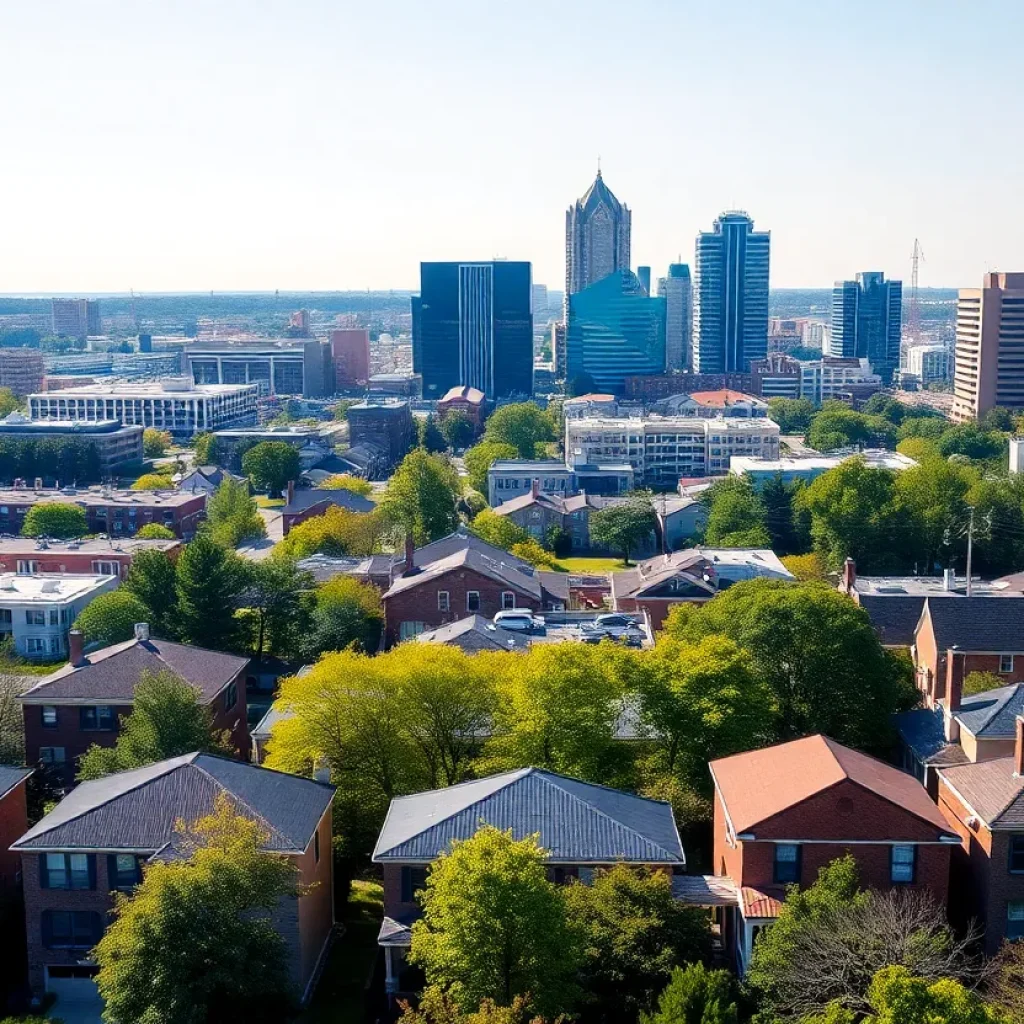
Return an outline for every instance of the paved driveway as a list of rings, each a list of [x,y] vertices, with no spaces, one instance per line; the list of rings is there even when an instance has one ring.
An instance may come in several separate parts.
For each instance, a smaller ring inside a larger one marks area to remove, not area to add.
[[[239,549],[236,553],[245,558],[255,561],[260,561],[269,557],[275,545],[283,539],[283,518],[280,512],[274,509],[259,509],[259,514],[263,518],[267,532],[267,537]]]

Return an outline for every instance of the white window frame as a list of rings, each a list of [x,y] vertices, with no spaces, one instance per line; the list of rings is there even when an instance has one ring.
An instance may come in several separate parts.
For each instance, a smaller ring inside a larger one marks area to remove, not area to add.
[[[99,575],[109,576],[120,577],[120,563],[115,560],[93,560],[92,567],[93,572]]]
[[[437,593],[437,610],[446,613],[450,611],[450,592],[445,590],[439,590]]]
[[[46,653],[46,637],[25,637],[26,653],[33,654],[42,654]]]
[[[1014,654],[1000,654],[999,673],[1002,674],[1011,674],[1014,670]]]
[[[22,575],[30,575],[39,572],[39,562],[35,560],[18,559],[17,562],[17,574]]]
[[[426,630],[425,624],[421,621],[405,620],[400,623],[399,634],[401,640],[409,639],[418,635]]]

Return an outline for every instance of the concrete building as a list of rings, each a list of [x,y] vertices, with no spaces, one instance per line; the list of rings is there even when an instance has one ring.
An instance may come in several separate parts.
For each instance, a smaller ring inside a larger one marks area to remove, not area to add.
[[[365,384],[370,377],[369,331],[361,328],[333,329],[329,334],[329,343],[335,372],[334,385],[337,391]]]
[[[52,301],[52,331],[54,335],[79,339],[102,335],[99,300],[55,298]]]
[[[855,281],[836,281],[833,289],[831,326],[829,350],[832,356],[867,360],[887,385],[891,382],[894,371],[899,367],[902,317],[902,282],[887,281],[881,272],[857,273]]]
[[[809,482],[852,457],[862,458],[869,468],[886,469],[898,472],[916,467],[918,462],[900,453],[886,450],[865,450],[827,456],[774,458],[732,457],[728,468],[730,474],[739,476],[748,475],[757,483],[763,483],[780,476],[787,483],[797,480]]]
[[[872,367],[867,359],[825,356],[820,360],[800,361],[801,379],[799,397],[806,398],[818,405],[833,399],[847,401],[856,404],[881,389],[884,383],[881,376],[872,372]]]
[[[383,451],[390,467],[397,465],[413,446],[414,426],[409,401],[397,399],[383,401],[367,400],[349,408],[348,417],[350,446],[354,448],[363,445],[371,445]]]
[[[953,420],[959,422],[978,418],[995,406],[1024,411],[1024,273],[987,273],[981,289],[960,289],[957,310],[955,353]]]
[[[32,348],[3,348],[0,352],[0,388],[8,388],[19,397],[43,390],[44,360],[41,350]]]
[[[96,597],[117,587],[120,578],[110,575],[38,575],[3,572],[0,576],[0,637],[12,637],[16,653],[23,658],[41,661],[57,661],[68,655],[68,633],[79,613]]]
[[[762,360],[756,360],[751,362],[751,375],[753,383],[753,392],[767,400],[778,397],[783,398],[796,399],[801,396],[802,364],[799,360],[780,352],[771,352]]]
[[[326,396],[334,392],[335,382],[331,364],[331,349],[328,344],[316,340],[298,338],[254,341],[206,341],[193,343],[186,350],[187,372],[196,385],[258,384],[262,393],[274,395],[291,395],[314,398]]]
[[[952,354],[945,345],[938,344],[913,346],[907,353],[907,372],[915,377],[922,387],[930,383],[950,381],[951,375]]]
[[[712,231],[699,234],[697,239],[693,295],[693,369],[700,373],[749,372],[751,360],[764,358],[767,352],[770,232],[755,232],[753,220],[745,213],[731,210],[715,220]]]
[[[530,492],[536,480],[541,493],[566,497],[585,492],[592,495],[613,496],[626,493],[634,489],[634,474],[632,466],[623,462],[600,465],[581,464],[570,468],[561,460],[496,460],[488,470],[488,503],[493,507]]]
[[[91,422],[117,420],[126,425],[136,425],[164,430],[179,439],[191,438],[197,433],[256,423],[258,388],[256,384],[228,384],[196,385],[188,378],[173,378],[154,383],[138,383],[112,381],[29,395],[29,415],[34,420]]]
[[[407,372],[395,372],[391,373],[375,373],[370,376],[368,384],[368,394],[372,397],[400,397],[417,399],[423,397],[423,377],[421,373]]]
[[[667,277],[658,280],[658,296],[666,299],[666,330],[664,370],[668,373],[687,370],[692,367],[692,287],[689,265],[681,263],[669,265]]]
[[[28,441],[57,440],[77,440],[96,450],[101,478],[116,475],[123,467],[142,464],[143,458],[143,426],[124,426],[116,419],[92,422],[32,420],[15,411],[0,421],[0,439],[11,438]],[[78,479],[77,483],[86,484],[99,480]]]

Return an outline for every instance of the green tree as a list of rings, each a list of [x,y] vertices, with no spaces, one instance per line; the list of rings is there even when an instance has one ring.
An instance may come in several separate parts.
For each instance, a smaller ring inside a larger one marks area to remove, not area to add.
[[[205,432],[197,435],[194,440],[194,449],[195,465],[200,466],[213,466],[218,465],[219,454],[217,440],[213,432]]]
[[[347,555],[369,555],[380,551],[383,540],[391,529],[384,514],[379,508],[369,513],[358,513],[331,505],[324,514],[309,519],[292,528],[284,539],[273,548],[273,556],[298,560],[319,553],[335,557]]]
[[[464,458],[465,467],[472,487],[483,494],[489,494],[488,481],[488,470],[495,461],[519,458],[518,450],[513,445],[484,440],[466,451]]]
[[[702,502],[708,509],[705,531],[705,542],[711,547],[732,547],[737,546],[770,547],[771,539],[767,526],[766,509],[757,490],[749,476],[742,477],[731,475],[714,483],[702,496]]]
[[[768,407],[768,416],[779,425],[782,434],[791,435],[802,435],[807,432],[815,412],[815,405],[809,399],[792,399],[777,397],[769,400]]]
[[[172,443],[171,433],[153,428],[145,428],[143,435],[143,452],[145,457],[149,459],[161,458],[165,456]]]
[[[871,1024],[1000,1024],[1004,1024],[1005,1017],[999,1009],[985,1004],[978,995],[956,980],[947,978],[933,981],[914,976],[905,966],[891,965],[877,971],[869,987],[867,1000],[873,1012],[864,1019]]]
[[[904,691],[893,665],[888,661],[866,611],[827,585],[760,578],[737,583],[704,605],[679,604],[670,613],[664,630],[671,637],[691,644],[714,634],[726,636],[751,654],[754,674],[770,688],[775,702],[774,731],[779,740],[820,732],[858,748],[881,748],[889,734],[889,716],[911,704],[915,695]]]
[[[737,1024],[736,984],[728,970],[710,970],[701,963],[691,963],[685,967],[675,967],[667,985],[659,997],[656,1012],[641,1015],[641,1024]]]
[[[215,541],[227,547],[234,548],[243,542],[266,537],[266,528],[255,501],[250,495],[248,483],[225,476],[218,488],[209,498],[206,505],[206,529]]]
[[[550,412],[543,410],[533,402],[511,403],[497,409],[491,414],[486,423],[484,441],[510,445],[515,448],[519,457],[527,459],[536,458],[537,443],[558,440],[555,422]]]
[[[314,660],[327,651],[342,651],[354,644],[357,650],[372,654],[377,650],[383,626],[383,608],[378,589],[347,576],[339,576],[316,588],[310,623],[299,645],[305,659]]]
[[[897,427],[902,423],[910,408],[891,395],[881,392],[877,392],[864,403],[862,412],[872,416],[881,416]]]
[[[0,390],[0,418],[5,417],[16,411],[20,411],[23,406],[22,402],[9,387],[2,387]]]
[[[423,448],[416,448],[406,456],[389,481],[380,506],[388,520],[412,535],[418,546],[447,535],[454,531],[459,521],[456,504],[461,488],[456,470],[445,456],[427,453]]]
[[[136,479],[131,485],[130,489],[134,491],[151,490],[170,490],[174,488],[174,484],[171,476],[164,473],[151,472],[143,474]]]
[[[993,672],[979,671],[972,671],[965,676],[963,683],[963,696],[969,696],[1006,686],[1006,679]]]
[[[135,537],[138,539],[150,539],[173,540],[177,538],[172,530],[160,523],[148,523],[136,532]]]
[[[439,427],[436,417],[432,414],[416,420],[418,445],[430,453],[440,453],[445,451],[448,445],[445,436]]]
[[[310,574],[299,570],[294,562],[281,558],[247,563],[244,567],[245,585],[240,600],[244,605],[252,626],[252,649],[255,656],[261,658],[267,654],[276,654],[284,658],[290,657],[307,640],[309,624],[305,595],[315,587],[315,581]]]
[[[510,517],[497,514],[489,509],[484,509],[474,518],[471,526],[472,532],[488,543],[507,551],[511,551],[512,547],[529,539],[529,534],[525,529],[514,522]]]
[[[948,428],[943,434],[939,442],[939,452],[944,457],[957,454],[980,460],[998,458],[1004,455],[1007,445],[1006,438],[998,433],[985,432],[977,423],[965,423]]]
[[[896,428],[887,420],[879,416],[871,416],[855,411],[839,401],[831,401],[824,404],[821,409],[813,418],[807,434],[807,443],[815,449],[826,452],[841,448],[861,446],[894,447],[896,442]]]
[[[44,537],[58,539],[71,539],[85,536],[88,532],[88,523],[85,510],[76,505],[53,502],[44,502],[32,506],[25,515],[21,532],[24,537]]]
[[[471,442],[475,434],[475,426],[464,411],[456,409],[448,413],[440,423],[440,430],[448,446],[453,449],[463,448]]]
[[[938,442],[944,433],[952,427],[944,417],[931,415],[924,415],[920,409],[916,415],[904,417],[897,431],[897,438],[901,441],[913,438],[923,438]]]
[[[555,569],[556,564],[554,556],[548,551],[535,538],[530,537],[513,545],[510,552],[513,556],[538,568],[551,570]]]
[[[999,952],[990,964],[986,979],[984,992],[991,1004],[1002,1010],[1012,1024],[1020,1024],[1024,1019],[1024,945],[1017,941],[1004,940]]]
[[[259,491],[264,491],[271,496],[278,496],[290,481],[298,479],[301,469],[299,454],[295,447],[285,442],[261,442],[245,452],[241,459],[242,472],[249,477],[254,488]]]
[[[134,635],[135,623],[149,622],[149,608],[134,594],[122,588],[98,596],[85,606],[75,620],[74,628],[81,630],[87,643],[100,645],[104,647],[131,639]]]
[[[911,522],[916,525],[915,536],[923,549],[924,571],[929,572],[944,556],[948,556],[954,543],[953,533],[959,533],[959,526],[967,521],[967,495],[980,478],[973,466],[961,465],[938,458],[899,473],[895,480],[896,504],[911,511]],[[957,536],[955,546],[962,549],[963,543]]]
[[[177,619],[176,572],[175,563],[165,552],[149,550],[136,553],[120,590],[134,594],[148,610],[146,620],[156,635],[167,638],[175,638]]]
[[[632,496],[622,502],[595,511],[590,515],[589,530],[592,543],[612,551],[620,552],[625,563],[629,564],[630,552],[648,540],[654,532],[657,520],[650,496],[641,493]]]
[[[585,953],[580,980],[586,996],[587,1008],[584,1017],[590,1020],[624,1021],[636,1020],[638,1012],[650,1009],[658,991],[664,986],[676,964],[705,959],[711,952],[710,922],[706,911],[681,904],[673,895],[671,877],[663,872],[635,868],[622,863],[596,873],[592,884],[573,883],[564,892],[569,919],[582,930]]]
[[[113,920],[94,952],[100,968],[96,981],[105,1004],[103,1015],[108,1024],[217,1024],[230,1020],[272,1024],[288,1018],[293,1002],[288,979],[288,951],[270,916],[281,901],[296,895],[296,870],[292,861],[263,852],[269,837],[262,825],[234,813],[226,798],[220,797],[213,815],[196,822],[179,843],[191,853],[188,858],[154,863],[146,868],[142,882],[132,895],[117,894]]]
[[[347,473],[336,474],[326,478],[318,485],[318,489],[333,490],[346,490],[364,497],[369,497],[373,492],[373,487],[369,481]]]
[[[581,958],[578,940],[568,921],[565,904],[558,889],[546,879],[545,854],[532,836],[516,841],[511,834],[485,825],[472,839],[453,843],[451,850],[435,861],[421,896],[424,916],[413,925],[410,960],[424,969],[428,983],[445,987],[459,1007],[470,1008],[489,998],[508,1006],[516,996],[526,997],[535,1012],[551,1014],[571,1008],[577,996],[575,973]]]
[[[525,997],[516,997],[510,1006],[500,1006],[490,999],[483,1000],[478,1009],[463,1012],[448,993],[438,986],[427,986],[423,991],[415,1008],[407,1002],[399,1000],[399,1004],[402,1008],[401,1024],[545,1024],[544,1019],[531,1013]],[[567,1019],[560,1015],[553,1024],[566,1024]]]
[[[235,614],[239,597],[245,582],[242,563],[234,553],[222,547],[202,531],[178,557],[175,574],[176,614],[178,629],[181,639],[195,646],[225,651],[236,647],[239,636],[239,624]]]
[[[1012,433],[1015,428],[1015,411],[1005,407],[995,406],[986,412],[979,421],[979,427],[986,432],[997,432]]]

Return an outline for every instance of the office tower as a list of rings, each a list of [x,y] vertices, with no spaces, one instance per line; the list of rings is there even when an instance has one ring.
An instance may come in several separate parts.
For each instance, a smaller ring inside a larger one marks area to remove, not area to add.
[[[535,284],[532,286],[533,306],[532,306],[535,325],[542,327],[547,323],[549,306],[548,290],[546,285],[542,284]]]
[[[622,393],[627,375],[661,372],[664,365],[666,298],[649,296],[636,275],[626,268],[607,276],[569,297],[569,311],[566,335],[566,380],[570,381],[587,374],[599,392]]]
[[[305,309],[301,309],[290,314],[288,327],[286,329],[286,333],[288,337],[297,338],[308,338],[311,336],[310,325],[310,317],[309,310]]]
[[[658,295],[666,300],[665,372],[685,371],[692,366],[692,289],[689,266],[681,263],[669,265],[667,277],[658,280]]]
[[[83,299],[63,299],[53,298],[52,303],[52,330],[54,335],[75,338],[85,338],[91,336],[98,336],[102,333],[101,328],[99,301]]]
[[[566,326],[564,322],[554,321],[551,326],[552,355],[554,367],[554,372],[556,379],[565,379],[567,367],[566,342]]]
[[[951,356],[950,351],[943,344],[926,344],[911,347],[908,352],[906,371],[922,386],[935,382],[949,381]]]
[[[693,368],[698,373],[749,372],[751,360],[764,358],[767,350],[770,232],[755,232],[752,219],[745,212],[731,211],[722,214],[714,223],[712,232],[701,232],[697,237],[693,295]]]
[[[370,375],[369,344],[369,330],[360,328],[330,330],[329,335],[331,354],[335,368],[335,387],[340,390],[366,383]]]
[[[886,281],[882,272],[857,273],[855,281],[837,281],[833,289],[829,354],[835,357],[848,358],[866,358],[885,383],[889,383],[900,362],[900,352],[902,305],[902,285],[900,281]]]
[[[437,400],[453,387],[466,385],[481,390],[490,401],[512,395],[532,395],[533,386],[533,343],[531,266],[528,262],[492,261],[471,263],[421,263],[421,288],[419,297],[413,300],[413,369],[423,376],[423,398]]]
[[[651,268],[648,266],[638,266],[636,273],[641,285],[648,294],[651,295]]]
[[[566,285],[564,301],[567,312],[570,296],[617,271],[630,269],[631,214],[629,209],[617,199],[604,182],[599,168],[596,179],[584,196],[568,209],[566,216]]]
[[[961,422],[979,417],[995,406],[1024,410],[1024,273],[986,273],[981,289],[960,289],[958,300],[955,347],[953,420]]]

